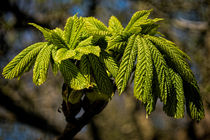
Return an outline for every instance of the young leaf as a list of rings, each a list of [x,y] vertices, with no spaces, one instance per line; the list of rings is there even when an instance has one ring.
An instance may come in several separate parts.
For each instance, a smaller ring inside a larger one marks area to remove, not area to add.
[[[145,37],[152,41],[161,52],[161,53],[166,55],[166,58],[169,63],[172,63],[176,71],[180,74],[183,79],[189,83],[196,83],[196,81],[192,72],[188,64],[183,56],[184,55],[177,50],[179,49],[173,46],[169,45],[160,38],[158,37],[151,36],[147,36]]]
[[[139,36],[137,36],[136,39],[138,48],[137,61],[135,73],[134,82],[134,96],[136,96],[136,98],[141,100],[145,105],[146,107],[146,111],[148,115],[154,110],[157,98],[155,94],[152,89],[153,89],[153,85],[152,87],[153,81],[153,66],[152,55],[150,51],[150,46],[148,45],[148,41],[143,38]]]
[[[80,60],[83,55],[92,54],[93,54],[99,57],[101,50],[99,46],[87,46],[85,47],[77,47],[75,50],[76,54],[74,58],[75,59]]]
[[[147,41],[142,38],[143,37],[137,36],[136,40],[137,42],[138,52],[137,57],[137,61],[135,73],[134,80],[134,96],[138,99],[145,103],[147,102],[147,99],[148,95],[152,93],[152,89],[153,71],[153,65],[151,53],[148,46],[146,42]]]
[[[126,87],[131,74],[133,69],[134,63],[136,58],[137,50],[137,43],[136,45],[135,40],[136,36],[134,35],[133,35],[129,38],[128,43],[124,51],[123,57],[122,58],[122,62],[120,64],[119,70],[117,75],[116,78],[116,84],[120,95],[123,91],[124,91]]]
[[[143,21],[147,19],[151,11],[152,10],[141,10],[143,11],[139,11],[135,13],[134,13],[131,19],[125,29],[125,31],[129,31],[133,25],[134,27],[136,23]]]
[[[55,58],[54,57],[55,62],[60,63],[61,63],[61,61],[68,59],[72,59],[76,54],[75,50],[69,50],[65,48],[63,48],[59,49],[56,53]]]
[[[104,51],[102,51],[99,58],[102,63],[104,63],[104,64],[108,70],[112,75],[114,78],[117,76],[118,70],[119,69],[117,61],[110,55],[106,52]]]
[[[119,32],[123,31],[124,28],[123,27],[121,23],[115,16],[111,16],[111,18],[109,20],[109,27],[108,28],[110,31],[111,32],[115,34],[119,33]]]
[[[171,88],[171,82],[170,75],[169,73],[167,64],[163,56],[160,52],[150,41],[146,39],[144,40],[147,40],[147,43],[151,52],[151,54],[153,62],[154,67],[157,77],[158,84],[160,93],[159,96],[160,99],[165,105],[167,100],[167,96],[170,92]]]
[[[36,28],[41,31],[44,37],[47,41],[51,41],[51,30],[50,30],[46,28],[44,28],[34,23],[29,23],[29,25],[31,25],[35,27]]]
[[[72,89],[77,90],[81,90],[87,88],[91,87],[90,86],[89,83],[82,73],[80,71],[72,62],[68,60],[64,60],[64,62],[63,60],[60,66],[60,70],[64,78],[65,83],[71,87]]]
[[[67,48],[67,45],[63,39],[62,36],[61,36],[57,33],[54,31],[52,31],[51,34],[51,40],[52,44],[58,48]]]
[[[48,47],[47,43],[42,49],[38,55],[36,59],[36,60],[33,71],[33,81],[36,85],[40,85],[46,81],[48,70],[50,62],[51,55],[51,51],[53,47],[53,45],[49,45]]]
[[[54,75],[56,76],[56,74],[57,74],[59,69],[59,65],[55,60],[56,53],[57,49],[56,50],[54,46],[52,49],[52,53],[51,57],[52,55],[51,62],[52,70]]]
[[[110,34],[107,27],[100,21],[97,19],[93,17],[87,17],[89,18],[85,18],[85,24],[87,31],[88,29],[89,34],[94,35],[103,36],[108,35]]]
[[[184,92],[186,103],[186,107],[188,115],[194,120],[195,120],[199,121],[204,118],[205,115],[204,110],[202,99],[199,92],[199,89],[194,87],[194,86],[186,82],[184,82]]]
[[[90,61],[89,61],[87,56],[85,55],[83,55],[80,61],[80,70],[81,72],[85,77],[88,81],[90,84],[91,82],[91,65]]]
[[[179,74],[178,74],[171,68],[169,68],[170,75],[172,83],[172,88],[171,92],[168,96],[166,105],[164,105],[164,110],[167,114],[169,116],[176,118],[182,118],[184,117],[185,105],[185,99],[184,92],[183,83],[182,79]]]
[[[101,93],[106,95],[110,97],[111,97],[111,96],[113,92],[113,87],[111,82],[106,72],[105,68],[100,62],[97,56],[91,54],[89,55],[88,56],[89,60],[91,64],[92,69],[94,78],[96,82],[97,86]]]
[[[40,43],[36,43],[26,48],[22,51],[15,57],[13,59],[3,70],[2,76],[3,75],[6,79],[10,79],[18,77],[24,73],[24,72],[28,71],[29,67],[29,66],[33,64],[34,60],[39,52],[47,43],[48,42],[38,42]]]

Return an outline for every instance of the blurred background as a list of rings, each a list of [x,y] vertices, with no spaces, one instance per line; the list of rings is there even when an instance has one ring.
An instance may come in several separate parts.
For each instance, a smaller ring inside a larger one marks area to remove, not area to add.
[[[203,99],[206,115],[204,119],[198,123],[191,121],[187,115],[182,119],[174,119],[166,116],[162,110],[162,104],[158,103],[156,109],[148,119],[145,118],[145,111],[141,103],[133,97],[132,88],[128,87],[126,93],[120,96],[116,94],[101,114],[97,115],[75,138],[79,140],[210,140],[210,40],[210,0],[2,0],[0,6],[0,70],[1,74],[4,66],[16,55],[22,50],[29,45],[44,40],[40,32],[26,23],[32,22],[51,29],[58,27],[63,28],[67,18],[77,13],[80,16],[93,16],[101,20],[107,25],[110,16],[115,15],[122,23],[125,26],[134,12],[146,9],[154,9],[150,18],[160,17],[166,19],[160,25],[160,32],[167,36],[166,38],[173,41],[192,58],[191,67],[198,81]],[[61,106],[62,100],[61,93],[61,89],[63,81],[59,73],[55,78],[51,71],[46,82],[37,88],[32,81],[32,70],[22,76],[19,80],[5,80],[0,74],[0,140],[48,140],[55,139],[63,130],[66,124],[65,119],[61,111]]]

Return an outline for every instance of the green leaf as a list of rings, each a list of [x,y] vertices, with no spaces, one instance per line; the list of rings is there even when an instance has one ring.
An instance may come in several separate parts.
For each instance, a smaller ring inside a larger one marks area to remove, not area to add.
[[[64,28],[64,37],[67,44],[69,44],[71,37],[71,35],[73,34],[72,30],[74,26],[75,29],[74,25],[75,23],[74,24],[75,20],[79,19],[78,18],[75,14],[73,17],[69,17],[67,20],[66,24]]]
[[[10,79],[18,77],[24,73],[25,72],[29,70],[30,67],[31,69],[31,65],[33,65],[34,60],[39,52],[47,43],[45,42],[38,42],[40,43],[36,43],[26,48],[22,51],[15,57],[10,62],[3,70],[2,76],[3,75],[6,79]]]
[[[61,36],[57,33],[54,31],[52,31],[51,36],[51,40],[52,44],[58,48],[66,48],[64,47],[68,48],[67,45],[63,39],[62,36]]]
[[[84,31],[84,23],[83,18],[79,18],[76,20],[75,21],[73,25],[73,27],[71,31],[72,32],[71,35],[69,43],[69,48],[71,49],[75,49],[79,42],[80,42],[80,38],[81,38]]]
[[[176,118],[182,118],[184,117],[185,105],[185,98],[184,93],[183,82],[181,76],[175,72],[172,68],[169,68],[172,84],[172,88],[171,92],[168,96],[166,105],[164,105],[164,110],[167,114],[169,116]]]
[[[85,77],[88,81],[90,84],[91,82],[91,65],[90,61],[89,61],[87,56],[83,55],[80,61],[80,70],[81,72]]]
[[[117,76],[118,70],[119,69],[117,61],[109,54],[107,52],[103,51],[102,51],[99,58],[102,63],[104,63],[104,64],[109,72],[111,73],[114,78]]]
[[[67,59],[71,59],[74,58],[74,57],[76,54],[75,50],[69,50],[65,48],[63,48],[59,49],[56,53],[55,58],[54,57],[55,62],[60,63],[62,63],[60,62]]]
[[[64,62],[63,60],[60,66],[60,70],[64,78],[65,83],[71,87],[72,89],[77,90],[82,90],[86,88],[89,88],[90,87],[89,83],[86,78],[82,75],[80,71],[72,62],[68,60],[64,60]]]
[[[110,34],[107,27],[100,21],[97,19],[93,17],[87,17],[89,18],[85,18],[85,23],[86,29],[87,29],[89,34],[93,35],[97,35],[102,36],[108,35]]]
[[[125,31],[127,31],[131,29],[132,27],[133,25],[133,27],[136,26],[135,24],[142,21],[145,21],[148,17],[151,11],[152,10],[141,10],[143,11],[139,11],[135,13],[134,13],[131,19],[125,29]]]
[[[139,36],[138,35],[136,39],[138,48],[137,61],[135,73],[134,82],[134,96],[138,99],[142,101],[146,106],[146,110],[147,114],[150,114],[154,109],[155,103],[156,105],[155,95],[153,95],[152,87],[153,79],[153,65],[151,53],[149,47],[146,40],[143,38]]]
[[[49,45],[48,47],[47,43],[42,49],[38,55],[36,59],[36,60],[33,71],[33,81],[36,85],[40,85],[46,81],[48,70],[50,62],[51,55],[51,51],[53,47],[53,45]]]
[[[136,36],[134,35],[133,35],[129,38],[128,43],[124,51],[123,58],[122,56],[122,61],[121,61],[118,73],[116,77],[116,83],[119,93],[120,94],[124,91],[126,87],[131,74],[133,69],[134,63],[136,58],[137,50],[137,45],[135,41]]]
[[[75,50],[76,54],[74,58],[75,59],[80,60],[83,55],[93,54],[99,57],[101,50],[99,46],[88,46],[84,47],[77,47]]]
[[[80,42],[77,47],[80,48],[81,47],[92,46],[94,44],[92,42],[93,36],[91,36],[86,39]]]
[[[169,94],[171,89],[171,81],[169,73],[167,64],[163,56],[160,52],[149,40],[145,39],[146,40],[148,45],[151,52],[151,54],[153,62],[155,72],[157,76],[159,89],[160,93],[159,97],[161,101],[165,104],[166,104],[167,98],[167,94]]]
[[[193,86],[193,85],[186,82],[184,82],[184,92],[186,103],[186,107],[188,115],[194,120],[200,121],[200,120],[204,118],[205,114],[203,104],[202,99],[199,92],[199,89]]]
[[[111,97],[113,90],[113,85],[106,72],[105,68],[100,62],[97,56],[91,54],[89,55],[88,56],[89,60],[91,64],[92,69],[94,78],[96,82],[97,86],[101,93],[102,94],[104,94],[110,97]]]
[[[196,81],[192,72],[182,53],[180,53],[181,50],[178,51],[178,48],[175,47],[162,40],[162,38],[158,37],[150,36],[146,36],[146,38],[147,38],[153,42],[160,51],[161,53],[166,55],[166,61],[167,59],[168,63],[172,63],[172,64],[176,71],[180,74],[182,78],[189,83],[196,83]]]
[[[121,23],[115,16],[111,16],[111,18],[109,20],[109,27],[108,28],[110,32],[115,33],[115,34],[120,32],[124,29]]]
[[[56,76],[58,72],[59,68],[59,64],[55,61],[55,55],[56,57],[57,48],[56,50],[54,46],[52,49],[52,54],[51,63],[53,74]]]
[[[114,36],[113,36],[109,38],[107,38],[108,42],[108,44],[106,50],[113,50],[117,52],[124,52],[125,46],[127,45],[127,41],[129,37],[127,38],[125,38],[121,35],[116,35]]]
[[[46,28],[44,28],[34,23],[29,23],[29,25],[31,25],[35,27],[36,28],[41,31],[44,37],[47,41],[51,41],[51,30],[50,30]]]

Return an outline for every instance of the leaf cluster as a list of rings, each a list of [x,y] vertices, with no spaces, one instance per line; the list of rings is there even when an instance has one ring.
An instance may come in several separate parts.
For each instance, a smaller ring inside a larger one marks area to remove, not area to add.
[[[134,82],[134,96],[142,102],[145,106],[147,115],[150,115],[155,109],[156,103],[159,98],[163,105],[163,109],[166,114],[175,118],[180,118],[184,117],[185,107],[190,117],[196,120],[201,120],[204,116],[204,111],[198,85],[187,61],[191,59],[172,42],[162,37],[158,30],[159,25],[157,22],[163,20],[162,18],[148,19],[151,10],[138,11],[134,14],[125,29],[118,19],[113,16],[109,19],[108,27],[94,17],[78,17],[75,15],[67,19],[64,30],[58,28],[51,30],[41,27],[33,23],[29,23],[42,32],[45,38],[46,42],[39,42],[28,47],[21,52],[4,68],[3,73],[4,77],[10,79],[20,77],[23,73],[29,71],[34,64],[33,73],[33,80],[36,85],[40,85],[46,81],[50,63],[54,74],[59,71],[63,74],[64,82],[73,90],[70,98],[65,96],[66,99],[73,103],[81,98],[85,90],[90,90],[95,92],[87,92],[87,96],[90,100],[105,99],[110,99],[114,91],[114,84],[116,84],[119,94],[124,92],[130,80]]]

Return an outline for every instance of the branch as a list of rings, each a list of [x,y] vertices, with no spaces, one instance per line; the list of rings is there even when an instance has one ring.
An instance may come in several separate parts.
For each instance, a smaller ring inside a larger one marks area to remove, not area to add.
[[[58,139],[59,140],[73,139],[74,136],[86,125],[91,121],[94,116],[102,111],[106,106],[108,102],[109,101],[100,100],[93,102],[93,103],[89,101],[89,99],[85,96],[83,100],[82,99],[79,103],[73,104],[63,101],[62,108],[64,114],[66,118],[67,124],[67,125],[63,133]],[[76,116],[82,108],[83,108],[85,112],[83,113],[81,117],[77,118],[76,117]],[[66,84],[63,84],[63,87],[62,92],[68,92],[69,89]]]

